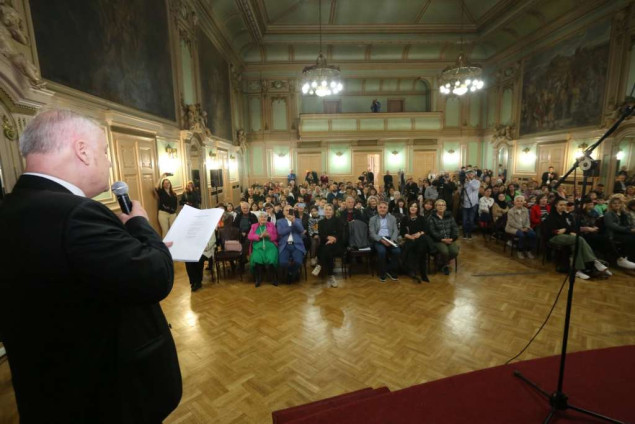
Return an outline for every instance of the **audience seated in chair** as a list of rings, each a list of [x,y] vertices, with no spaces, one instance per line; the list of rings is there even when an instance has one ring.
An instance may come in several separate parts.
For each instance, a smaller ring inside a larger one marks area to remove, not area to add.
[[[271,222],[267,222],[267,213],[261,212],[258,218],[258,223],[253,224],[247,238],[252,242],[251,247],[250,265],[255,277],[255,286],[259,287],[262,281],[265,270],[275,270],[278,264],[278,237],[276,227]],[[274,286],[278,285],[276,272],[273,272],[274,278]]]
[[[551,210],[551,206],[548,202],[548,196],[542,193],[537,199],[537,203],[533,205],[530,209],[530,222],[531,228],[535,230],[541,223],[545,221],[549,214]]]
[[[629,215],[624,211],[622,199],[618,197],[612,197],[609,201],[608,209],[604,216],[604,225],[608,239],[613,243],[619,243],[624,255],[618,257],[617,264],[621,267],[628,269],[635,269],[635,264],[632,262],[635,261],[635,226],[630,222]]]
[[[496,197],[495,201],[492,207],[492,220],[494,223],[509,210],[509,205],[507,204],[506,197],[505,193],[499,193]]]
[[[211,264],[214,259],[214,252],[216,244],[216,238],[213,233],[205,248],[199,261],[197,262],[186,262],[185,266],[192,292],[196,291],[202,287],[202,283],[204,266],[205,261],[209,261],[210,265],[209,267],[212,268]]]
[[[566,212],[567,201],[559,197],[556,201],[549,216],[544,223],[546,227],[546,233],[550,235],[549,243],[556,245],[574,247],[576,238],[573,219],[571,215]],[[584,238],[580,236],[579,247],[579,251],[575,258],[573,265],[577,271],[576,276],[581,279],[585,280],[590,278],[588,269],[595,269],[595,274],[599,276],[610,276],[611,274],[607,267],[599,261],[591,248]]]
[[[388,213],[388,203],[385,201],[380,201],[377,208],[378,213],[369,220],[369,235],[374,244],[374,248],[377,254],[378,260],[379,278],[382,283],[385,282],[387,277],[395,281],[398,280],[398,268],[401,251],[399,247],[395,246],[399,237],[399,232],[396,220],[394,216]]]
[[[529,259],[533,259],[534,257],[531,250],[535,248],[536,238],[536,233],[531,229],[528,209],[524,205],[525,197],[521,195],[514,198],[514,205],[507,213],[507,221],[505,229],[505,233],[518,237],[518,249],[517,254],[520,259],[524,259],[526,255]]]
[[[448,264],[451,260],[457,257],[459,252],[459,247],[456,242],[458,238],[459,232],[456,222],[451,212],[447,210],[446,200],[439,199],[435,203],[436,212],[431,217],[428,224],[431,237],[436,244],[436,247],[440,256],[440,264],[445,275],[449,275],[450,271]]]
[[[278,236],[279,264],[282,269],[287,271],[287,282],[299,281],[300,268],[303,264],[306,251],[303,239],[304,231],[301,220],[295,217],[293,206],[287,205],[283,208],[284,218],[277,221],[276,228]]]
[[[426,220],[419,212],[419,207],[417,202],[412,202],[408,209],[408,215],[403,217],[400,226],[400,233],[404,241],[403,250],[403,261],[409,276],[419,283],[422,281],[430,282],[427,275],[427,255],[436,253],[436,247],[428,234],[428,224]]]
[[[327,286],[336,288],[338,285],[334,271],[334,258],[343,256],[344,250],[344,245],[343,241],[344,235],[344,222],[339,218],[335,217],[333,206],[332,204],[327,204],[324,209],[325,214],[324,218],[318,222],[318,231],[320,242],[318,252],[319,263],[313,271],[313,275],[318,276],[323,267],[327,278]]]
[[[494,203],[494,198],[491,197],[492,189],[488,187],[483,192],[483,196],[479,200],[478,214],[479,218],[479,227],[484,231],[488,232],[491,230],[492,218],[492,213],[491,209]]]
[[[234,227],[238,228],[240,235],[239,240],[243,246],[242,251],[243,255],[241,259],[241,268],[246,261],[247,253],[249,249],[249,244],[248,235],[253,225],[259,222],[258,217],[250,212],[250,204],[244,201],[240,203],[240,210],[237,212],[233,222]]]

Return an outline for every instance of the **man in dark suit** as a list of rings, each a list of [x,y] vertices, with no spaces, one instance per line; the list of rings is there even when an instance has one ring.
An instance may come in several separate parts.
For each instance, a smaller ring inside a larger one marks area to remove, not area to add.
[[[146,211],[134,200],[131,213],[117,216],[105,206],[91,198],[108,189],[110,164],[105,134],[98,124],[71,111],[50,110],[39,115],[26,128],[20,139],[20,150],[26,161],[26,170],[0,207],[0,267],[3,271],[0,287],[0,332],[7,350],[21,423],[159,423],[175,409],[181,398],[182,386],[176,350],[168,324],[158,303],[171,292],[174,274],[170,252],[148,222]]]
[[[384,189],[387,193],[390,187],[394,188],[393,181],[393,176],[391,175],[389,170],[387,170],[386,173],[383,178],[384,182]]]
[[[366,180],[368,184],[374,185],[374,174],[371,169],[372,168],[368,168],[368,170],[366,174]]]
[[[554,171],[554,167],[550,166],[547,171],[542,174],[542,184],[545,185],[545,184],[550,186],[554,181],[558,179],[558,174]]]

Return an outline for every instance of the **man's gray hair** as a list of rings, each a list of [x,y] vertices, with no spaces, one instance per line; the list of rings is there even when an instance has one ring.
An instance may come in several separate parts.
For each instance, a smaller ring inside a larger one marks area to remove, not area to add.
[[[101,127],[96,121],[70,110],[62,109],[50,109],[40,113],[29,123],[20,137],[19,144],[21,154],[25,157],[32,153],[49,153],[53,151],[59,151],[67,141],[76,136],[90,137],[97,131],[102,131]]]

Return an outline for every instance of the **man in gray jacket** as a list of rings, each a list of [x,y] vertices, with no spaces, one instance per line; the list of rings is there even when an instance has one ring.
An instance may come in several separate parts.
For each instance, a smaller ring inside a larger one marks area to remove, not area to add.
[[[399,236],[399,231],[397,225],[396,218],[392,215],[388,213],[388,203],[382,200],[377,206],[378,214],[370,218],[369,227],[369,235],[372,240],[378,257],[379,271],[379,278],[383,284],[386,280],[386,276],[394,281],[398,280],[397,272],[399,263],[399,258],[401,251],[397,244],[397,240]],[[386,258],[389,254],[390,258]]]

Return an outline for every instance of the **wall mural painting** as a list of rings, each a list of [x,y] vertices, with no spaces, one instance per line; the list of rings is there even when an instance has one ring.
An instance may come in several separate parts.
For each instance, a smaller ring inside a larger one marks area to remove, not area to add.
[[[231,141],[233,138],[231,114],[229,72],[228,65],[219,51],[207,37],[203,31],[199,29],[199,54],[200,72],[202,95],[202,104],[204,109],[207,113],[208,121],[207,125],[213,135]]]
[[[96,96],[170,120],[176,119],[168,28],[168,20],[165,0],[68,0],[62,1],[40,0],[29,0],[42,75],[47,79]]]
[[[606,82],[609,47],[610,23],[606,21],[558,43],[552,48],[535,55],[526,62],[524,70],[520,130],[522,135],[540,132],[587,126],[597,125],[601,123],[603,100]]]

